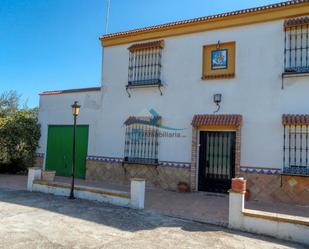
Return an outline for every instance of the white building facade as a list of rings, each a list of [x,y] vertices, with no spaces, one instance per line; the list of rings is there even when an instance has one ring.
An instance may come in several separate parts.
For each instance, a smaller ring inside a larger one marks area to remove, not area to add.
[[[103,36],[101,40],[103,48],[102,86],[98,88],[48,92],[41,93],[39,119],[42,131],[38,154],[45,169],[59,169],[63,167],[70,168],[69,150],[64,147],[61,153],[56,150],[70,138],[64,136],[62,128],[72,124],[70,105],[76,100],[82,105],[77,124],[87,126],[87,134],[79,160],[85,179],[125,182],[132,177],[144,177],[148,184],[166,189],[177,189],[180,183],[186,185],[193,191],[227,192],[232,177],[241,176],[247,177],[251,198],[309,204],[309,140],[308,136],[309,114],[309,46],[308,30],[309,1],[290,1],[285,3],[202,18]],[[58,127],[53,133],[48,131],[52,127]],[[269,194],[265,197],[265,188]],[[54,159],[59,154],[59,161]]]

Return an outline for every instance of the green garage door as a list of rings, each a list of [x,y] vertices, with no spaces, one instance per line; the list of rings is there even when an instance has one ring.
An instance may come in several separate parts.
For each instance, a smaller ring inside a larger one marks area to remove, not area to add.
[[[71,176],[72,172],[72,162],[73,140],[73,126],[65,125],[50,125],[48,128],[47,155],[46,156],[46,170],[55,170],[57,176]],[[88,145],[88,125],[78,125],[76,131],[76,177],[81,178],[85,178],[86,164],[87,151]]]

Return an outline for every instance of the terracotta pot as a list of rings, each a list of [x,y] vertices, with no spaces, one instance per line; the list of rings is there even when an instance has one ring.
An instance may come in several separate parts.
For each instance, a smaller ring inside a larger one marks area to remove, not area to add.
[[[42,178],[43,180],[51,182],[54,181],[55,177],[56,171],[42,171]]]
[[[247,189],[245,195],[245,199],[246,201],[250,200],[251,196],[251,193],[249,189]]]
[[[232,181],[232,191],[236,192],[241,193],[246,191],[246,180],[245,180],[242,178],[233,178]]]
[[[178,188],[177,187],[178,192],[183,193],[185,193],[190,192],[190,188],[188,184],[184,182],[179,182],[177,186]]]

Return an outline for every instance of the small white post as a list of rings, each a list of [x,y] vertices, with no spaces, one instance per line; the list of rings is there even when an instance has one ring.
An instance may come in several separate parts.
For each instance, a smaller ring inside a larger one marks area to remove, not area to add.
[[[244,209],[244,199],[246,191],[246,182],[247,181],[242,178],[236,178],[232,179],[232,188],[229,192],[229,227],[232,228],[241,229],[243,226],[243,215],[242,213]]]
[[[41,179],[41,172],[42,172],[41,168],[37,167],[31,167],[33,168],[28,168],[28,173],[27,190],[31,192],[32,192],[33,188],[33,181],[37,179]]]
[[[144,209],[145,193],[145,180],[143,179],[133,178],[135,179],[131,179],[131,189],[130,204],[132,208],[139,209]]]

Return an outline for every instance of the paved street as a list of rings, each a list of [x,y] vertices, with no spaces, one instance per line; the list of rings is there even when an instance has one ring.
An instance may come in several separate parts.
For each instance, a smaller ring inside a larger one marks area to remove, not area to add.
[[[123,208],[100,203],[77,200],[71,201],[62,197],[0,188],[0,248],[25,248],[29,249],[36,248],[145,248],[244,248],[303,248],[299,245],[280,241],[271,238],[231,231],[218,227],[178,219],[147,212]]]
[[[228,195],[217,195],[204,192],[182,193],[160,190],[160,189],[146,188],[145,210],[176,217],[199,221],[212,224],[227,226],[228,220]],[[274,203],[269,203],[253,201],[246,201],[245,206],[246,208],[270,212],[276,212],[284,214],[309,217],[309,210],[308,206],[303,206]],[[18,190],[26,190],[27,177],[18,175],[0,175],[0,188],[6,188]],[[95,182],[76,179],[76,184],[83,186],[111,189],[130,192],[130,188],[129,185],[118,185],[105,182]],[[63,177],[56,177],[56,181],[70,183],[72,179]]]

